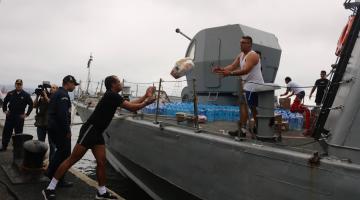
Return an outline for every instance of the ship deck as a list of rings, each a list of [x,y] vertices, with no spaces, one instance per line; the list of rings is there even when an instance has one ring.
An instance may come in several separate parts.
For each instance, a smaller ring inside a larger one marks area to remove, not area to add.
[[[261,141],[257,139],[252,139],[251,133],[247,133],[247,137],[239,142],[248,142],[257,144],[262,145],[270,146],[292,150],[304,153],[314,154],[312,153],[317,152],[323,152],[320,144],[311,137],[302,135],[302,131],[285,131],[280,133],[281,135],[281,140],[276,139],[276,141]],[[235,138],[227,134],[229,130],[230,131],[237,130],[238,127],[236,122],[222,121],[215,121],[213,122],[199,123],[199,130],[203,133],[211,135],[215,137],[219,137],[226,138],[230,140],[235,140]],[[158,121],[164,126],[172,126],[186,129],[194,131],[194,134],[196,134],[197,129],[195,129],[193,123],[183,122],[177,122],[175,117],[163,116],[158,116]],[[131,115],[136,119],[149,121],[151,122],[155,122],[155,115],[142,114],[140,115]],[[118,116],[127,116],[130,114],[120,112]],[[279,132],[274,135],[279,135]]]

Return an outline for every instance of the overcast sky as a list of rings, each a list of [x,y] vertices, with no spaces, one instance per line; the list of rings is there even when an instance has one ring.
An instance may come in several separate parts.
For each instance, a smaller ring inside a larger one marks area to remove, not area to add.
[[[190,36],[194,36],[200,29],[231,24],[242,24],[273,33],[278,37],[282,52],[281,62],[276,82],[283,85],[283,78],[288,75],[302,85],[311,85],[319,76],[319,71],[323,69],[328,71],[330,66],[336,59],[334,52],[339,35],[348,17],[351,13],[343,8],[343,1],[329,0],[305,0],[299,1],[269,0],[220,0],[216,1],[204,0],[181,1],[163,0],[135,0],[129,1],[112,0],[1,0],[0,8],[0,84],[13,84],[16,78],[23,78],[25,86],[33,87],[43,80],[59,83],[64,75],[73,74],[77,79],[86,80],[86,63],[91,51],[95,55],[92,71],[92,79],[97,81],[112,73],[130,81],[140,82],[157,80],[161,77],[167,80],[171,79],[169,73],[175,61],[184,56],[189,41],[174,32],[177,27]]]

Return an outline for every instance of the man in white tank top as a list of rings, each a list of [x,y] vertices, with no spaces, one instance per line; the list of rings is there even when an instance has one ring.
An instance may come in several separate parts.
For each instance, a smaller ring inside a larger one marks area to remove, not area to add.
[[[259,84],[263,84],[264,82],[261,70],[261,64],[259,54],[252,50],[252,38],[249,36],[243,36],[240,41],[240,45],[241,51],[240,53],[231,64],[222,68],[220,67],[215,67],[212,71],[225,77],[230,76],[240,76],[244,82],[243,87],[245,93],[247,103],[244,100],[240,101],[240,107],[241,115],[240,119],[239,124],[241,132],[229,132],[229,135],[236,136],[240,133],[240,137],[245,137],[246,135],[245,129],[248,118],[248,111],[247,104],[248,105],[251,110],[253,116],[256,124],[257,117],[257,112],[256,108],[258,104],[258,99],[257,95],[254,91],[255,86]],[[253,132],[257,133],[255,130]]]

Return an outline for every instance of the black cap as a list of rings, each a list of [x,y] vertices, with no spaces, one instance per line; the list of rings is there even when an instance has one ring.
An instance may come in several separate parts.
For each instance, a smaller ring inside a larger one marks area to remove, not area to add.
[[[22,85],[23,83],[24,82],[20,79],[17,79],[15,82],[15,84],[19,84]]]
[[[79,83],[78,84],[76,80],[72,75],[68,75],[64,77],[63,80],[63,84],[66,83],[71,82],[75,84],[76,86],[80,84]]]

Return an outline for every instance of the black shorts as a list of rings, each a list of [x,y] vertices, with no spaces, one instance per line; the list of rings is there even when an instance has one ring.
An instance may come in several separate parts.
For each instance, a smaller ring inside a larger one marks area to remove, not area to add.
[[[88,149],[92,149],[94,146],[99,145],[104,145],[105,143],[102,133],[102,130],[101,132],[97,131],[95,127],[91,124],[86,123],[81,127],[79,137],[77,143],[87,148]]]
[[[315,103],[318,105],[320,105],[322,101],[323,95],[316,95]]]

